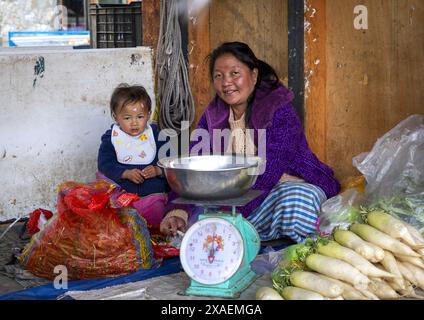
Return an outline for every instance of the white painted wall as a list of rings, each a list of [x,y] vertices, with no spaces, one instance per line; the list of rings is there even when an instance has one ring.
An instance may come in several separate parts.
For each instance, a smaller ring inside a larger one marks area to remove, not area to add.
[[[64,181],[90,182],[94,179],[97,168],[97,155],[101,136],[110,126],[112,122],[109,110],[109,99],[114,88],[121,82],[144,85],[151,97],[155,102],[152,50],[146,47],[116,49],[56,50],[45,49],[37,51],[33,50],[0,51],[0,222],[21,216],[26,216],[35,209],[40,208],[56,211],[57,186]],[[44,58],[45,71],[35,75],[35,66],[40,57]]]

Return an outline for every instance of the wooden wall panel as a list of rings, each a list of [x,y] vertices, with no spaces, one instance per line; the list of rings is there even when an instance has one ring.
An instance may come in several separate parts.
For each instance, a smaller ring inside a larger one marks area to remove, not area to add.
[[[335,169],[337,176],[342,178],[358,173],[351,163],[354,156],[370,150],[378,138],[408,116],[415,113],[424,113],[424,92],[421,87],[424,80],[424,0],[388,0],[382,1],[326,0],[326,36],[327,40],[326,53],[327,72],[326,93],[327,97],[326,160]],[[353,28],[354,7],[361,4],[368,8],[368,30],[357,30]]]
[[[424,78],[424,0],[305,0],[305,131],[311,148],[320,159],[334,168],[337,176],[342,180],[349,176],[358,174],[352,163],[352,158],[360,153],[369,151],[378,138],[408,116],[415,113],[424,113],[424,92],[421,88]],[[196,26],[192,25],[189,44],[191,76],[198,117],[202,113],[212,94],[206,65],[201,65],[209,51],[223,41],[241,40],[249,43],[258,56],[274,66],[282,78],[287,77],[287,1],[263,0],[259,1],[249,0],[232,1],[228,0],[212,0],[206,13],[208,17]],[[368,30],[356,30],[353,25],[355,16],[354,9],[356,5],[365,5],[368,9]]]
[[[238,1],[222,0],[212,0],[207,7],[200,12],[190,12],[191,0],[189,0],[189,59],[191,84],[196,107],[195,125],[214,93],[212,89],[208,72],[208,66],[205,59],[212,49],[221,43],[227,41],[242,41],[248,43],[259,58],[265,60],[275,68],[281,79],[287,81],[288,41],[287,28],[287,0],[242,0]]]
[[[216,0],[211,2],[210,19],[210,40],[211,48],[215,47],[221,43],[227,41],[240,41],[248,43],[257,56],[272,65],[276,70],[282,79],[287,77],[288,46],[287,7],[287,0],[242,0],[238,1],[228,0]]]
[[[155,54],[156,52],[160,28],[160,1],[154,0],[142,0],[142,28],[143,42],[143,46],[150,46],[154,48]]]

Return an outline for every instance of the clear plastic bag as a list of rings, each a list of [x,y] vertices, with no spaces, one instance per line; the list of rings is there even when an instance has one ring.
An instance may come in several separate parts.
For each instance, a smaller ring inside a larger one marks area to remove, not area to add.
[[[424,190],[424,115],[412,115],[400,123],[380,138],[377,141],[370,152],[361,154],[353,158],[353,165],[366,177],[366,195],[368,203],[373,203],[383,197],[388,197],[406,194],[421,194]]]
[[[361,154],[353,158],[353,165],[366,177],[365,204],[370,207],[379,207],[412,225],[422,232],[424,231],[424,115],[412,115],[400,123],[380,138],[375,144],[370,152]]]
[[[343,192],[338,195],[327,200],[322,204],[319,219],[319,233],[322,235],[329,235],[335,227],[347,228],[351,223],[358,222],[362,222],[359,206],[363,203],[364,199],[363,194],[359,192],[356,188],[352,188]]]
[[[258,274],[271,274],[273,270],[277,267],[284,254],[284,249],[276,251],[270,246],[267,246],[264,250],[263,254],[257,256],[251,263],[251,267],[254,272]]]
[[[371,208],[380,208],[396,217],[400,218],[418,229],[423,233],[424,229],[424,115],[412,115],[400,123],[377,140],[370,152],[360,154],[353,158],[353,164],[363,175],[366,181],[365,192],[360,194],[357,188],[348,189],[336,196],[327,200],[322,204],[319,225],[319,232],[325,235],[332,232],[335,226],[345,227],[354,222],[361,222],[360,206]]]

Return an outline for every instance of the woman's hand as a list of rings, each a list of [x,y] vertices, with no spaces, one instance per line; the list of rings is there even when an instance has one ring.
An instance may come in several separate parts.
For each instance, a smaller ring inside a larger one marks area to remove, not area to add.
[[[160,225],[160,232],[166,236],[173,235],[171,236],[176,236],[178,230],[185,232],[186,228],[186,223],[182,218],[174,216],[167,218],[165,217],[162,221]]]
[[[143,183],[145,178],[144,177],[141,169],[134,169],[128,170],[130,169],[126,170],[125,170],[122,175],[122,178],[125,179],[132,181],[134,183],[139,184]]]
[[[162,174],[162,170],[158,167],[156,166],[150,165],[148,166],[142,170],[142,172],[144,179],[148,179],[153,178]]]

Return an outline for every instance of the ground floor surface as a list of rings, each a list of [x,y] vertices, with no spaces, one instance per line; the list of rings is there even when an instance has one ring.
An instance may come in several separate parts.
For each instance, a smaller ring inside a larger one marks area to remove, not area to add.
[[[189,279],[183,271],[178,257],[165,260],[159,268],[139,271],[128,275],[102,279],[70,281],[68,288],[59,290],[55,289],[51,280],[39,278],[27,271],[20,265],[15,257],[30,241],[30,237],[26,231],[25,222],[18,222],[10,228],[0,241],[0,300],[53,299],[117,299],[166,300],[205,299],[205,297],[195,297],[182,294],[189,285]],[[261,286],[271,286],[271,280],[269,275],[258,276],[249,288],[244,291],[238,299],[249,300],[254,298],[256,290]],[[283,248],[293,242],[285,239],[262,243],[261,255],[257,256],[261,267],[262,258],[266,251]],[[11,223],[2,223],[0,227],[0,235],[11,226]],[[206,299],[220,299],[208,297]]]

